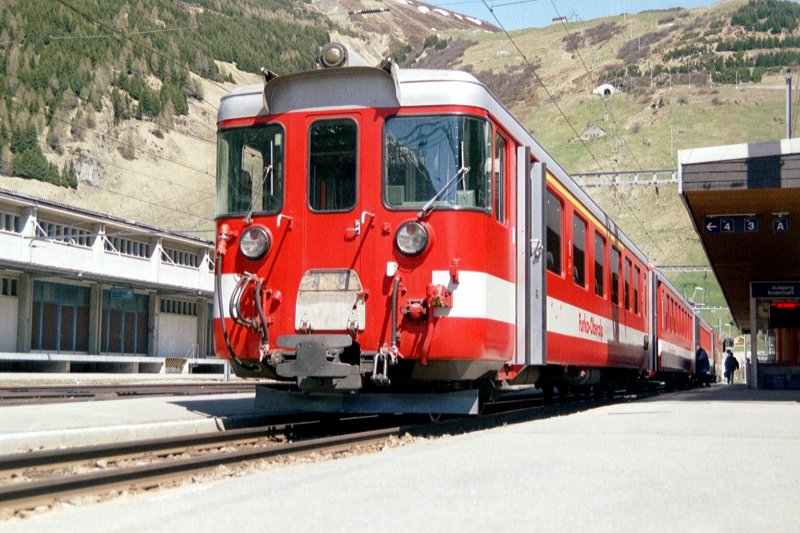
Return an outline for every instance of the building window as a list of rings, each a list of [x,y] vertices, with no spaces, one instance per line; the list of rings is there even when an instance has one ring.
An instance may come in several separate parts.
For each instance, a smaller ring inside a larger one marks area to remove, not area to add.
[[[21,233],[21,218],[18,214],[0,210],[0,230],[15,233]]]
[[[573,280],[575,284],[581,287],[585,287],[586,283],[585,277],[586,265],[586,256],[585,252],[586,246],[586,230],[587,226],[586,222],[576,215],[573,215],[573,242],[572,246],[573,264]]]
[[[161,313],[182,315],[189,316],[197,316],[197,306],[196,302],[176,299],[161,298],[160,311]]]
[[[39,281],[34,281],[31,338],[31,349],[36,350],[49,351],[88,352],[89,326],[90,289],[86,287]]]
[[[561,262],[562,222],[562,205],[560,200],[548,190],[546,194],[545,218],[546,228],[547,250],[546,255],[547,269],[559,275],[562,273]]]
[[[131,239],[112,236],[107,236],[105,240],[104,249],[108,252],[115,253],[132,257],[146,258],[150,258],[150,244],[145,242],[137,241]]]
[[[4,296],[13,297],[18,297],[18,283],[17,279],[11,278],[2,277],[0,280],[0,295]]]
[[[145,294],[137,294],[130,290],[111,289],[103,291],[103,299],[101,341],[100,351],[110,353],[148,354],[149,315],[149,296]]]
[[[75,226],[44,220],[39,220],[39,226],[37,233],[39,237],[76,246],[87,247],[91,247],[94,237],[94,231]]]
[[[199,268],[201,260],[199,253],[190,252],[169,248],[162,248],[162,260],[172,263],[179,266],[184,266],[194,268]]]

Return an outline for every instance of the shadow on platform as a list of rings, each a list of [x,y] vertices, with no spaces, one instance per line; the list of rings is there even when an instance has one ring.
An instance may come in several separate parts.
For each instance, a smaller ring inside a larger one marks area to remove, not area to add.
[[[707,388],[700,388],[683,391],[678,391],[639,400],[646,402],[669,401],[694,401],[709,402],[724,401],[747,402],[800,402],[800,390],[756,390],[748,388],[746,384],[737,384],[731,385],[717,384]]]

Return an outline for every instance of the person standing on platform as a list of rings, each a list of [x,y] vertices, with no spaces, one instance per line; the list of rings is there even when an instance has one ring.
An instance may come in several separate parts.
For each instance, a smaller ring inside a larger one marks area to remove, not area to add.
[[[726,378],[729,385],[733,383],[734,373],[739,367],[738,361],[730,349],[727,352],[727,356],[724,362],[724,374]]]
[[[702,347],[698,345],[695,355],[695,369],[696,379],[698,379],[702,385],[709,385],[710,364],[708,354]]]

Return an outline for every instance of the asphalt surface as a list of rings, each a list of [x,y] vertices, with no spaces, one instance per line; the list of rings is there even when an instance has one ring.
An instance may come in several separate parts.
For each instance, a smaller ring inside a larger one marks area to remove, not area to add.
[[[336,460],[271,467],[251,475],[122,498],[87,506],[65,506],[25,519],[0,524],[3,531],[318,531],[322,532],[515,531],[800,531],[795,495],[800,481],[800,392],[748,390],[742,386],[718,387],[663,395],[653,399],[605,406],[574,414],[516,424],[469,434],[417,441],[405,446]]]

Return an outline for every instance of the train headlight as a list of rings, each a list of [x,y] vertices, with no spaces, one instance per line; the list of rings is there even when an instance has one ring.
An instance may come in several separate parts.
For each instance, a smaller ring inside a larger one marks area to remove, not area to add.
[[[428,231],[422,223],[415,221],[409,221],[400,225],[395,236],[395,244],[400,253],[407,256],[416,256],[425,251],[429,243],[429,235]]]
[[[346,48],[342,45],[338,43],[328,43],[322,50],[320,57],[320,63],[325,68],[334,68],[343,66],[347,60],[347,56],[348,56]]]
[[[243,232],[239,240],[239,250],[247,259],[256,260],[264,257],[269,250],[271,245],[271,239],[269,233],[265,228],[258,226],[252,226]]]

